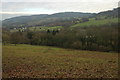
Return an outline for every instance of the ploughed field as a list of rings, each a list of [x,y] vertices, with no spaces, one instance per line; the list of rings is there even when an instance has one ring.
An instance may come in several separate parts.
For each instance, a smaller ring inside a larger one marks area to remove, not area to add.
[[[24,45],[20,44],[16,46],[12,45],[3,45],[3,52],[2,56],[3,62],[2,66],[3,68],[3,78],[9,78],[13,77],[20,78],[58,78],[117,78],[118,72],[118,54],[113,52],[103,52],[89,51],[79,50],[67,49],[52,47],[44,46],[40,46]]]

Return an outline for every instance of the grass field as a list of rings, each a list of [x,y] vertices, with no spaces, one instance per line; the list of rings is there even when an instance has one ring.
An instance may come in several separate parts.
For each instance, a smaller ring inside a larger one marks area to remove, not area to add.
[[[3,78],[15,77],[19,77],[24,78],[22,77],[39,78],[117,78],[118,64],[118,58],[117,53],[98,52],[94,51],[85,51],[79,50],[65,49],[52,47],[44,46],[40,46],[24,45],[20,44],[22,45],[13,46],[15,45],[4,45],[3,48]]]
[[[94,20],[90,20],[88,21],[83,23],[79,23],[72,26],[70,27],[72,28],[79,27],[83,27],[96,26],[101,26],[107,24],[114,23],[118,23],[118,18],[114,18],[112,19],[108,19],[96,20],[92,19]]]
[[[34,30],[37,31],[47,31],[48,29],[52,31],[53,30],[55,30],[63,28],[63,26],[59,26],[47,27],[43,26],[40,26],[36,27],[30,27],[29,30],[34,31]]]
[[[50,27],[42,26],[38,26],[36,27],[29,27],[29,30],[32,31],[47,31],[49,28],[50,31],[62,29],[64,27],[62,26],[56,26]],[[12,29],[9,31],[14,32],[15,32],[21,30],[23,29],[15,29],[17,30]]]

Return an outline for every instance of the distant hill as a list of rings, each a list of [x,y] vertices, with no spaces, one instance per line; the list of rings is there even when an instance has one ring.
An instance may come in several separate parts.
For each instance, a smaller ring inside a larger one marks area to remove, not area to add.
[[[84,17],[88,17],[92,15],[92,13],[87,13],[75,12],[61,12],[63,13],[58,13],[50,15],[49,17],[60,17],[58,18],[65,17],[71,17],[69,18],[78,17],[82,17],[80,18]]]
[[[61,22],[77,18],[85,18],[86,16],[86,18],[93,15],[94,14],[89,13],[85,13],[75,12],[64,12],[62,13],[58,13],[50,15],[46,14],[39,15],[25,16],[15,17],[3,20],[3,26],[6,27],[10,28],[11,27],[17,27],[21,25],[24,26],[28,27],[31,26],[40,26],[43,25],[41,26],[45,25],[54,24],[52,23],[60,22],[61,24]]]
[[[41,19],[49,15],[47,14],[40,14],[42,15],[37,15],[27,16],[23,16],[15,17],[7,19],[6,19],[2,22],[18,22],[22,23],[30,21],[37,20]]]
[[[99,17],[103,16],[107,18],[112,17],[118,17],[118,12],[120,8],[115,8],[115,9],[107,11],[101,12],[97,14],[93,13],[89,13],[73,12],[64,12],[52,14],[51,15],[45,14],[36,15],[28,16],[23,16],[15,17],[3,20],[2,23],[3,23],[3,27],[10,28],[21,27],[25,27],[40,26],[69,26],[79,23],[81,19],[85,21],[87,21],[87,19],[92,18],[101,18]]]
[[[113,17],[120,17],[118,15],[120,12],[120,7],[116,8],[112,9],[114,10],[110,10],[98,13],[96,16],[100,16]]]
[[[28,22],[37,21],[49,15],[45,14],[40,14],[42,15],[37,15],[27,16],[23,16],[15,17],[3,20],[2,23],[3,21],[3,27],[15,27],[20,25],[24,25],[28,23]]]

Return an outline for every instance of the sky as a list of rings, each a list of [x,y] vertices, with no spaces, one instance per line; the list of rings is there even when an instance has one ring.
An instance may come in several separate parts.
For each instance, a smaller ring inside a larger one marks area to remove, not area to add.
[[[2,0],[0,3],[1,7],[0,5],[0,15],[2,15],[2,19],[0,16],[1,21],[2,20],[13,17],[27,15],[44,14],[52,14],[62,12],[80,12],[97,13],[103,11],[112,10],[113,8],[117,8],[118,6],[118,4],[119,0],[69,0],[69,3],[68,0],[50,0],[52,1],[48,0]]]

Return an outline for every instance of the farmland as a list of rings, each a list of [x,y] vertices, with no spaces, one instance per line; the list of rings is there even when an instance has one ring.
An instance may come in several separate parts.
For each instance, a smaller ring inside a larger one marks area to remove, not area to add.
[[[34,31],[47,31],[48,29],[51,30],[55,30],[63,28],[62,26],[55,26],[51,27],[39,26],[41,27],[37,26],[39,27],[30,27],[29,30]]]
[[[112,10],[103,11],[98,13],[71,12],[61,12],[50,14],[28,15],[30,16],[18,16],[2,20],[2,52],[3,50],[2,57],[2,77],[5,78],[118,78],[118,52],[120,51],[119,47],[120,39],[119,41],[120,36],[118,30],[119,29],[118,24],[118,19],[120,19],[118,15],[119,11],[119,7]]]
[[[71,28],[80,27],[84,27],[97,26],[108,25],[110,22],[110,24],[114,23],[118,23],[118,18],[115,18],[111,19],[106,19],[98,20],[92,19],[86,22],[73,25],[72,27],[71,25]]]
[[[109,23],[109,25],[113,24],[117,24],[118,22],[118,18],[112,18],[104,19],[96,20],[93,18],[89,18],[89,21],[84,22],[75,24],[76,25],[72,25],[68,27],[69,29],[73,28],[77,28],[88,27],[95,26],[100,27],[101,26],[108,25]],[[32,27],[28,27],[28,30],[33,31],[47,31],[49,29],[51,31],[56,30],[60,30],[66,27],[64,26],[50,26],[52,27],[48,26],[50,27],[46,26],[34,26]],[[20,31],[18,30],[22,31],[24,29],[17,28],[19,29],[12,29],[9,31],[13,32]]]
[[[10,44],[8,45],[3,45],[3,78],[17,77],[24,78],[24,77],[27,78],[27,77],[32,78],[117,78],[118,64],[118,54],[113,52],[105,52],[87,51],[82,50],[66,49],[54,47],[42,46],[25,45],[21,44],[17,44],[17,46]]]
[[[50,31],[55,30],[59,30],[63,28],[63,26],[54,26],[50,27],[44,26],[37,26],[33,27],[29,27],[28,30],[33,31],[43,31],[52,30]],[[12,29],[9,31],[14,32],[16,32],[20,30],[21,31],[25,29]]]

